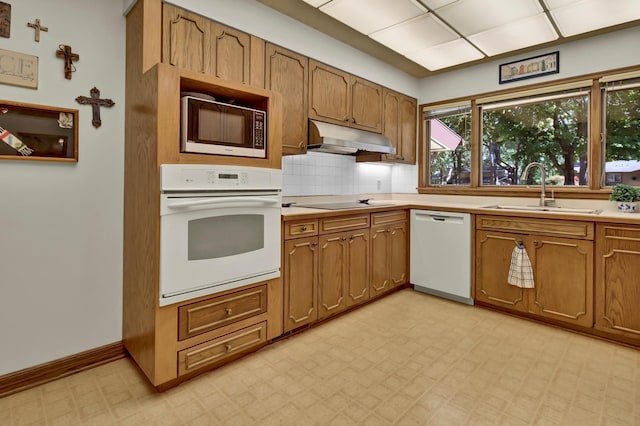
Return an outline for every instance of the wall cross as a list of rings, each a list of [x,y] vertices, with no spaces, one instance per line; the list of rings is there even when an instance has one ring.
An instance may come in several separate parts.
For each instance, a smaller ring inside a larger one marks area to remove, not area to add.
[[[48,27],[41,26],[41,22],[39,18],[36,18],[35,23],[27,23],[27,26],[34,29],[35,31],[35,40],[36,42],[40,42],[40,33],[41,31],[46,32],[48,32]]]
[[[63,58],[65,62],[64,70],[65,74],[65,78],[70,80],[72,78],[72,74],[75,70],[75,65],[74,67],[73,61],[77,61],[80,59],[78,54],[72,52],[71,46],[65,45],[59,45],[59,49],[56,52],[56,57]]]
[[[90,91],[90,97],[80,96],[76,97],[76,101],[81,104],[88,104],[92,106],[92,111],[93,115],[92,120],[92,125],[97,128],[101,126],[100,110],[100,106],[111,107],[115,105],[115,102],[110,99],[100,99],[100,90],[94,87]]]

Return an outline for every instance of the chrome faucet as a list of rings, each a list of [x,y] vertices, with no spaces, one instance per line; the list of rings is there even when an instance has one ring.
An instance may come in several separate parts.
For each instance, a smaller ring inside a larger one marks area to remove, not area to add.
[[[539,205],[543,207],[548,205],[552,205],[556,201],[552,199],[550,200],[546,200],[546,185],[545,187],[546,173],[543,164],[536,162],[530,162],[525,168],[521,176],[521,180],[526,180],[529,171],[531,167],[538,167],[541,172],[541,190],[540,201]]]

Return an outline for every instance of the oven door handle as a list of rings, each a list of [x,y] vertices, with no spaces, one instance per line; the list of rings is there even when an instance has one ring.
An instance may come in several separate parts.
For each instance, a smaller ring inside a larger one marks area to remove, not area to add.
[[[167,204],[168,209],[181,209],[193,206],[220,205],[221,204],[252,203],[273,204],[277,204],[281,201],[278,199],[263,197],[218,197],[214,198],[210,198],[202,200],[176,202]]]

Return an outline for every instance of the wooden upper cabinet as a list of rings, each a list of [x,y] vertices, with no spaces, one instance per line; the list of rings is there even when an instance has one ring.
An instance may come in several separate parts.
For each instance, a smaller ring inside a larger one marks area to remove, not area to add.
[[[373,83],[340,70],[310,59],[309,64],[309,118],[332,123],[380,133],[382,132],[382,86]]]
[[[283,154],[306,154],[308,134],[308,58],[267,42],[266,51],[265,88],[282,94],[282,116],[287,118],[286,124],[282,129],[282,144]]]
[[[247,34],[220,24],[212,22],[212,48],[210,57],[212,74],[216,77],[244,84],[249,84],[250,78],[250,63],[251,55],[250,51],[251,37]]]
[[[385,88],[383,91],[383,133],[392,143],[396,149],[396,154],[389,154],[385,156],[384,160],[411,164],[415,164],[416,160],[416,122],[417,102],[415,99]]]
[[[199,15],[184,10],[166,3],[163,6],[163,38],[162,61],[177,67],[201,73],[210,73],[209,55],[211,48],[211,21]]]
[[[351,98],[350,93],[350,74],[318,62],[309,58],[309,76],[310,80],[309,89],[309,118],[315,119],[342,125],[348,125],[350,121]]]
[[[381,86],[360,78],[352,76],[350,89],[351,93],[351,126],[359,129],[381,133],[382,131],[382,109],[383,89]]]
[[[166,3],[163,6],[163,61],[180,68],[211,75],[227,80],[257,87],[264,87],[264,63],[265,43],[262,39],[223,25],[199,15]]]

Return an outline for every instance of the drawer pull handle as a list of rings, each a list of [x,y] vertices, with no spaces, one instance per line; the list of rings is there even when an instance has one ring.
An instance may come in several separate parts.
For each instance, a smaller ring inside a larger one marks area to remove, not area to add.
[[[355,235],[351,235],[350,238],[352,240],[353,240],[357,237]]]
[[[306,228],[308,227],[303,225],[301,228],[302,231],[307,231],[308,228]]]
[[[229,317],[232,313],[232,309],[231,308],[227,308],[226,311],[226,313]]]
[[[225,344],[226,352],[230,352],[232,350],[232,346],[229,344],[227,344],[226,346]]]

